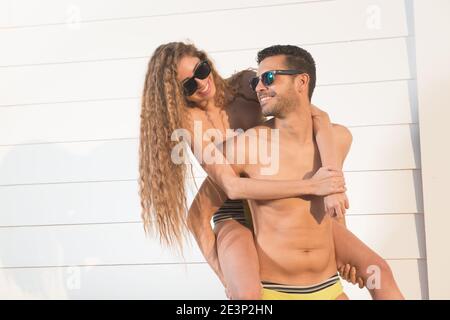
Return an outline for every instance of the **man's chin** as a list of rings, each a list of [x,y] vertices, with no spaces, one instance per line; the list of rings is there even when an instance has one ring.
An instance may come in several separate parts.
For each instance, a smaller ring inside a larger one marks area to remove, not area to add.
[[[270,112],[272,108],[268,105],[270,104],[266,102],[267,103],[260,103],[261,107],[261,109],[264,115],[266,112]]]
[[[272,116],[274,111],[274,108],[273,107],[268,105],[267,103],[266,105],[262,106],[262,112],[264,116]]]

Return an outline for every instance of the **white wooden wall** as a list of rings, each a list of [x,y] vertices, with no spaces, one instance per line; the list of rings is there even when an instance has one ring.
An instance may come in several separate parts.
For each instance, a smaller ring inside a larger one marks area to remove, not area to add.
[[[254,65],[257,50],[273,44],[296,44],[310,50],[318,64],[318,85],[313,102],[328,111],[333,121],[349,126],[354,136],[353,146],[345,166],[351,208],[347,216],[350,229],[385,258],[392,267],[400,286],[407,298],[426,299],[428,295],[424,234],[413,32],[410,0],[295,0],[164,1],[130,0],[0,0],[0,298],[224,298],[223,289],[195,246],[186,251],[184,259],[160,247],[154,239],[145,239],[140,219],[137,182],[138,161],[139,100],[147,63],[152,51],[161,43],[188,39],[211,54],[223,76]],[[369,298],[367,291],[346,286],[351,298]],[[205,173],[198,169],[199,182]]]
[[[414,13],[415,42],[416,47],[417,84],[420,126],[420,132],[424,207],[429,297],[431,299],[450,299],[450,279],[442,275],[450,269],[450,252],[448,248],[450,241],[450,234],[447,229],[450,224],[450,216],[448,212],[448,198],[450,174],[448,167],[450,160],[450,149],[448,120],[450,116],[450,90],[450,66],[448,58],[450,54],[450,42],[441,40],[447,38],[450,33],[450,22],[448,18],[450,11],[450,1],[444,0],[415,0],[413,9]]]

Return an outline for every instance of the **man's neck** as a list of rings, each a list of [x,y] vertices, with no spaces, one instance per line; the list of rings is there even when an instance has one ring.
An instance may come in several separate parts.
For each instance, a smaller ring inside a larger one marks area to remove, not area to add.
[[[301,143],[308,143],[313,141],[313,126],[311,110],[311,106],[309,101],[301,101],[292,111],[279,118],[275,118],[275,128],[280,129],[280,134],[283,135],[292,136],[296,140]]]

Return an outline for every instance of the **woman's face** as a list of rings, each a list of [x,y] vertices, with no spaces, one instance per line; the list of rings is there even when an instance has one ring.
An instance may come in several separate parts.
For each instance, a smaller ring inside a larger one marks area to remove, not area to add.
[[[214,98],[216,92],[216,88],[213,79],[212,71],[204,80],[195,78],[197,85],[197,90],[191,96],[187,96],[186,99],[192,102],[199,106],[205,106],[208,102]],[[184,56],[179,62],[177,67],[177,71],[178,75],[177,79],[181,84],[185,80],[192,77],[194,74],[195,69],[201,61],[198,57],[188,56]]]

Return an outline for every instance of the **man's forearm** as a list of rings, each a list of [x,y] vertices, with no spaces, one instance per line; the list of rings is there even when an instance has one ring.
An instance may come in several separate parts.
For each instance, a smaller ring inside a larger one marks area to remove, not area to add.
[[[210,221],[213,215],[223,203],[226,198],[222,191],[216,186],[215,186],[211,180],[207,178],[202,185],[190,207],[188,213],[187,221],[188,227],[195,239],[201,251],[207,262],[219,278],[221,282],[225,285],[223,276],[220,267],[217,251],[215,234],[211,226]]]
[[[211,228],[211,226],[208,222],[208,224],[198,224],[195,226],[188,226],[193,234],[200,249],[204,257],[209,265],[213,270],[216,274],[224,286],[226,287],[225,281],[221,270],[219,261],[218,256],[216,242],[216,238],[215,234]]]

